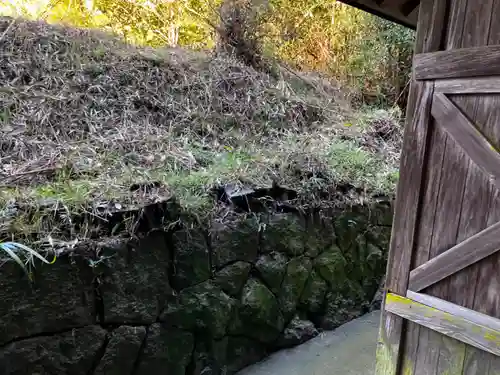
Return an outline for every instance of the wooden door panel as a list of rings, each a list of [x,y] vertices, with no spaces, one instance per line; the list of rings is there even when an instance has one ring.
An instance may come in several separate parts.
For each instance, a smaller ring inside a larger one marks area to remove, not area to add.
[[[500,248],[500,222],[471,237],[418,267],[410,272],[410,276],[408,289],[415,292],[418,292],[452,275],[497,252]]]
[[[487,0],[480,2],[473,0],[423,0],[421,4],[417,47],[430,36],[434,44],[432,49],[420,48],[414,59],[413,86],[434,85],[425,92],[432,92],[431,117],[426,106],[418,107],[419,103],[428,103],[428,97],[423,96],[409,103],[412,113],[411,119],[420,125],[412,128],[415,136],[426,138],[425,146],[403,149],[403,157],[409,158],[417,150],[419,163],[424,151],[424,170],[420,177],[418,211],[410,213],[412,218],[416,213],[416,224],[411,234],[406,230],[393,232],[393,243],[403,244],[402,239],[410,239],[411,249],[391,247],[391,257],[406,258],[411,254],[408,282],[399,278],[397,291],[389,286],[385,309],[420,324],[409,323],[402,335],[404,352],[390,374],[434,375],[444,373],[468,375],[491,374],[500,371],[500,316],[500,237],[497,226],[500,219],[500,154],[500,48],[500,0]],[[389,340],[391,352],[398,354],[400,340]],[[401,178],[405,182],[412,173],[402,165]],[[388,318],[383,318],[381,339],[386,337]],[[404,275],[406,270],[399,270],[398,275]],[[430,17],[438,9],[444,10]],[[406,293],[400,291],[406,286]]]
[[[385,310],[482,350],[500,356],[500,319],[497,319],[496,306],[500,304],[500,283],[495,276],[492,280],[485,280],[484,268],[494,272],[498,271],[500,243],[500,222],[491,223],[492,219],[483,214],[491,208],[500,186],[500,155],[495,145],[482,133],[481,129],[496,128],[488,124],[490,116],[480,124],[472,122],[477,118],[482,99],[476,97],[483,92],[483,81],[477,83],[473,94],[462,96],[459,87],[466,85],[466,80],[445,85],[437,81],[435,86],[441,88],[433,93],[431,112],[433,118],[429,146],[429,161],[442,159],[439,176],[426,176],[422,189],[428,202],[435,202],[435,207],[426,207],[420,218],[420,234],[425,228],[425,213],[428,212],[427,225],[433,229],[426,232],[427,238],[416,235],[417,249],[422,250],[415,259],[418,265],[410,272],[407,296],[389,293],[386,298]],[[489,316],[460,305],[474,307],[477,289],[481,287],[481,281],[487,284],[482,293],[477,293],[479,299],[494,313]],[[425,339],[425,331],[419,333],[414,326],[409,334],[413,344]],[[455,298],[461,288],[472,288],[471,292],[462,294],[462,298]],[[471,353],[475,351],[459,344],[453,349]],[[474,195],[475,183],[481,183],[481,194]],[[434,199],[431,193],[433,183],[437,185],[439,189]],[[495,86],[488,84],[486,90],[500,92]],[[465,216],[469,212],[475,216],[469,223]],[[448,353],[444,340],[438,347]],[[453,303],[444,300],[452,294]],[[416,293],[423,290],[429,291],[429,295]],[[449,98],[450,91],[459,96]],[[429,170],[435,169],[436,165],[429,165]],[[411,344],[405,349],[412,350]]]
[[[479,271],[477,280],[475,286],[473,287],[475,291],[474,306],[473,305],[474,310],[493,317],[500,319],[500,254],[496,253],[480,262],[478,264]]]
[[[442,126],[447,133],[462,149],[473,162],[487,174],[493,183],[498,187],[500,186],[500,155],[494,146],[458,108],[448,99],[444,93],[435,93],[432,106],[432,114],[439,126]]]

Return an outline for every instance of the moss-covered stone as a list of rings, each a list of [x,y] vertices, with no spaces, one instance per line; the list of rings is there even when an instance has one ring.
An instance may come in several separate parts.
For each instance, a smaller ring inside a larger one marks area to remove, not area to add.
[[[365,245],[361,251],[363,251],[363,260],[355,268],[354,274],[359,276],[356,278],[352,277],[361,285],[367,296],[373,296],[379,287],[386,270],[386,260],[387,254],[380,248],[368,242]]]
[[[67,332],[48,336],[40,336],[14,342],[5,346],[0,349],[0,367],[2,375],[39,374],[63,374],[86,375],[92,372],[92,367],[100,350],[102,349],[105,342],[106,330],[98,326],[89,326],[82,328],[71,329]]]
[[[301,306],[307,311],[311,313],[316,313],[320,312],[324,304],[326,295],[328,288],[327,282],[320,276],[316,270],[312,270],[311,274],[307,280],[300,302]]]
[[[225,335],[231,314],[235,301],[225,293],[211,281],[208,281],[183,290],[179,295],[177,301],[170,304],[162,315],[161,319],[167,323],[168,325],[191,331],[203,331],[211,337],[221,337]]]
[[[193,367],[191,375],[221,375],[226,374],[226,361],[228,337],[224,337],[223,339],[217,341],[213,340],[208,340],[201,338],[199,340],[196,344],[195,350],[193,356]]]
[[[337,246],[333,246],[315,259],[314,263],[314,267],[318,274],[327,282],[330,287],[334,286],[338,286],[344,284],[347,277],[346,272],[347,262],[343,255],[342,251]]]
[[[350,285],[350,286],[341,291],[328,293],[327,300],[326,310],[321,322],[321,328],[328,330],[331,330],[358,317],[368,310],[369,306],[369,303],[361,288],[355,285]]]
[[[337,237],[337,245],[347,254],[356,243],[356,240],[360,233],[364,233],[368,224],[366,213],[359,212],[352,207],[351,211],[346,211],[339,215],[334,220],[334,226]]]
[[[228,264],[237,261],[244,261],[252,263],[256,260],[259,248],[259,232],[260,228],[258,219],[252,216],[247,216],[241,215],[221,223],[214,223],[211,232],[211,244],[215,266],[219,268],[223,267]]]
[[[284,320],[275,297],[267,287],[258,280],[251,278],[244,286],[241,299],[241,304],[238,310],[234,315],[231,325],[230,333],[236,335],[241,335],[252,338],[261,342],[272,342],[278,337],[284,326]]]
[[[318,332],[313,323],[309,321],[300,319],[296,316],[287,326],[277,342],[277,346],[281,348],[289,348],[303,343],[317,336]]]
[[[390,227],[392,226],[394,211],[394,201],[386,201],[384,202],[379,202],[373,205],[365,210],[365,215],[367,215],[370,222],[371,223],[378,226]]]
[[[0,366],[7,374],[28,373],[40,363],[54,373],[83,373],[110,374],[130,373],[137,365],[136,374],[166,373],[177,375],[217,375],[230,374],[260,359],[266,352],[298,344],[314,336],[317,328],[334,329],[378,305],[374,297],[384,274],[391,228],[371,222],[370,214],[354,208],[329,218],[317,215],[305,221],[296,214],[274,214],[261,225],[258,217],[231,213],[213,227],[209,243],[201,227],[190,226],[173,233],[154,231],[138,241],[111,241],[97,248],[84,248],[65,253],[52,266],[36,265],[34,285],[27,283],[20,268],[12,261],[2,267],[3,285],[0,295],[7,302],[0,306],[0,352]],[[84,345],[70,343],[69,334],[52,333],[73,328]],[[95,325],[98,317],[108,327],[120,326],[108,332]],[[49,353],[38,350],[42,345]],[[146,338],[146,326],[151,328]],[[213,254],[208,253],[213,244]],[[84,332],[82,326],[91,328]]]
[[[332,221],[327,218],[320,217],[319,214],[308,216],[307,221],[307,228],[305,246],[306,251],[304,255],[314,258],[328,249],[331,245],[336,243],[336,237],[334,227]]]
[[[291,260],[288,264],[286,272],[279,295],[279,301],[282,312],[287,319],[292,317],[294,313],[299,301],[312,268],[312,265],[310,259],[306,257],[299,257]]]
[[[214,282],[217,285],[226,293],[230,295],[235,296],[239,294],[243,286],[246,282],[252,265],[246,262],[238,261],[224,268],[218,272],[215,277]]]
[[[166,240],[165,233],[159,231],[150,234],[138,242],[109,244],[102,248],[100,254],[103,260],[96,268],[99,282],[99,289],[103,302],[103,314],[105,323],[151,324],[156,321],[164,306],[165,302],[172,294],[172,290],[169,285],[168,270],[170,262],[170,255]]]
[[[202,231],[195,229],[184,229],[174,232],[172,237],[175,250],[173,258],[174,262],[172,281],[172,286],[178,290],[200,283],[209,279],[211,275],[211,267],[209,250],[205,235]]]
[[[19,265],[10,259],[0,258],[1,269],[0,278],[0,345],[19,338],[29,337],[49,332],[58,332],[62,330],[85,326],[93,324],[95,318],[94,303],[94,275],[89,260],[77,248],[71,257],[67,255],[59,257],[53,265],[46,265],[35,259],[36,266],[33,270],[34,276],[34,283],[30,282]],[[133,304],[133,295],[130,300]]]
[[[387,254],[390,246],[391,232],[391,227],[380,226],[370,225],[364,234],[368,242],[373,244],[381,249]]]
[[[286,271],[288,259],[285,255],[279,252],[271,252],[271,253],[260,256],[256,263],[256,268],[260,275],[262,279],[269,287],[273,293],[278,294],[280,290]]]
[[[232,375],[236,373],[240,370],[249,365],[258,362],[265,356],[266,352],[265,346],[260,343],[248,338],[240,337],[229,337],[227,345],[227,375]]]
[[[191,333],[167,327],[159,323],[156,323],[150,326],[141,358],[136,374],[139,375],[164,374],[175,375],[185,375],[187,367],[191,360],[194,347],[194,337]]]
[[[111,333],[108,345],[106,346],[106,350],[93,375],[119,375],[132,373],[134,366],[139,354],[142,345],[146,335],[146,328],[142,326],[120,326]]]
[[[282,252],[292,257],[299,256],[303,254],[305,250],[306,230],[304,219],[294,214],[275,214],[270,216],[262,235],[262,241],[261,248],[264,253],[268,253],[272,251]]]

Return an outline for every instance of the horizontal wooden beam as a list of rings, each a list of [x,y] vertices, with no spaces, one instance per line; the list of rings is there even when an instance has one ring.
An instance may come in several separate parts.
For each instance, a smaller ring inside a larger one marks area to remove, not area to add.
[[[471,265],[497,252],[500,248],[500,222],[499,222],[455,246],[420,266],[410,272],[409,285],[408,289],[415,292],[418,292]]]
[[[486,138],[452,102],[443,93],[435,93],[431,111],[433,117],[437,120],[437,124],[443,128],[446,132],[462,149],[467,155],[489,178],[499,189],[500,187],[500,154],[490,142]]]
[[[412,300],[423,304],[427,306],[435,308],[447,313],[460,316],[476,324],[490,328],[500,332],[500,319],[457,305],[429,295],[408,291],[406,297]]]
[[[468,314],[465,314],[459,309],[451,313],[442,310],[443,305],[442,301],[435,302],[437,307],[429,306],[406,297],[401,296],[391,293],[386,294],[385,309],[390,312],[423,326],[492,354],[500,356],[500,331],[492,327],[486,326],[487,321],[483,324],[479,324],[466,318],[476,312],[469,310]],[[474,320],[480,320],[480,317]]]
[[[489,94],[500,93],[500,78],[492,77],[485,77],[483,78],[448,79],[440,80],[435,80],[435,92],[438,92],[446,94]]]
[[[457,49],[435,52],[418,54],[414,56],[414,75],[417,80],[429,80],[434,79],[457,78],[476,77],[481,76],[500,75],[500,45],[485,46]]]

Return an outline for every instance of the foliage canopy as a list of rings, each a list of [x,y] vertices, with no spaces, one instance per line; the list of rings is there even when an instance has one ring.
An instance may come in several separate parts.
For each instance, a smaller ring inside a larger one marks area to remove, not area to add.
[[[72,26],[103,29],[116,33],[131,43],[155,47],[168,46],[175,47],[179,46],[195,49],[213,49],[218,43],[217,29],[229,19],[227,9],[242,8],[251,9],[252,16],[245,19],[247,30],[246,37],[256,39],[261,47],[264,55],[287,63],[295,69],[306,71],[320,71],[345,83],[362,93],[362,98],[370,104],[400,104],[405,102],[405,90],[409,76],[414,36],[413,31],[333,0],[128,0],[15,0],[0,8],[0,15],[17,15],[33,19],[44,19],[51,23],[64,23]]]

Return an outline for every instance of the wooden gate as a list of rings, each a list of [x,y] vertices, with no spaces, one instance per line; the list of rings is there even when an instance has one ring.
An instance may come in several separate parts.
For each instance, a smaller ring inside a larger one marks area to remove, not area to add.
[[[422,0],[420,5],[416,49],[404,142],[386,287],[387,291],[383,310],[377,356],[377,375],[411,375],[500,374],[500,87],[500,0]]]

